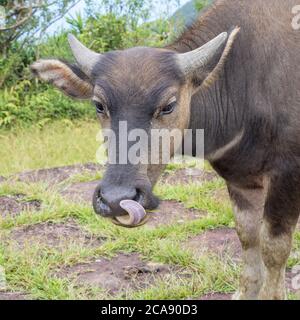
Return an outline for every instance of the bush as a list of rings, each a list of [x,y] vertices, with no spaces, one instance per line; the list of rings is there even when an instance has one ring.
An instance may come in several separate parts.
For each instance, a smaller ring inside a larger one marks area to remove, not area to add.
[[[66,97],[56,89],[47,86],[43,86],[44,89],[36,88],[34,83],[27,80],[24,80],[14,86],[0,91],[0,128],[10,128],[14,126],[21,126],[35,124],[41,126],[46,122],[58,119],[64,119],[93,118],[95,117],[95,111],[91,104],[87,102],[82,102],[74,101]]]
[[[68,45],[67,36],[68,31],[62,31],[47,38],[38,45],[21,48],[18,42],[14,43],[7,55],[0,58],[0,128],[10,128],[14,126],[35,124],[42,125],[49,121],[63,119],[94,118],[95,114],[94,108],[88,103],[73,101],[52,87],[33,78],[29,69],[29,65],[38,58],[59,58],[74,61]],[[92,13],[89,18],[85,19],[78,14],[73,18],[67,18],[72,32],[76,34],[85,45],[98,52],[104,52],[136,46],[153,46],[160,47],[164,45],[167,39],[171,37],[174,26],[167,19],[159,19],[153,22],[145,22],[146,13],[144,12],[142,3],[129,0],[127,1],[133,5],[128,7],[129,12],[122,14],[122,10],[101,15]],[[108,6],[115,0],[106,0]],[[121,9],[123,1],[119,2]]]
[[[107,15],[94,17],[88,20],[84,29],[80,35],[80,40],[93,50],[99,52],[106,52],[114,50],[130,48],[136,46],[149,46],[160,47],[164,45],[166,41],[171,35],[173,31],[173,24],[166,20],[160,19],[153,22],[146,22],[140,25],[136,25],[133,29],[127,22],[126,17],[117,17],[111,13]]]
[[[93,50],[99,52],[105,52],[113,50],[122,49],[125,47],[125,41],[127,34],[127,29],[126,22],[125,18],[121,17],[119,18],[112,14],[102,16],[98,16],[94,18],[88,19],[85,28],[80,36],[80,40],[85,43]]]
[[[28,48],[20,50],[16,46],[10,50],[8,57],[0,57],[0,88],[4,86],[10,86],[23,79],[28,77],[28,67],[35,59],[35,52],[34,48]]]

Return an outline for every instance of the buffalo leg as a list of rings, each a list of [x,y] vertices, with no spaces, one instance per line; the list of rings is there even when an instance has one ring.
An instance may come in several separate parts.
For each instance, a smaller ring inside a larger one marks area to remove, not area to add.
[[[285,281],[285,270],[287,261],[291,251],[293,234],[299,217],[300,203],[300,171],[295,169],[276,176],[271,179],[265,206],[263,222],[261,233],[261,251],[264,264],[266,268],[265,280],[259,295],[259,299],[276,300],[281,300],[286,298]]]
[[[239,290],[233,297],[233,299],[240,300],[252,300],[257,299],[263,282],[263,266],[260,248],[259,236],[262,223],[263,211],[265,199],[264,187],[262,181],[260,183],[246,188],[242,188],[232,185],[228,185],[228,188],[232,203],[235,217],[236,228],[243,250],[243,268],[240,279]]]

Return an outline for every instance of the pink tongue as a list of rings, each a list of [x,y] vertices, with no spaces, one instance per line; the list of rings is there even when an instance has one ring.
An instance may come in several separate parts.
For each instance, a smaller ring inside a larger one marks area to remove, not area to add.
[[[126,226],[136,226],[140,224],[145,219],[146,215],[147,215],[145,210],[138,202],[131,200],[124,200],[120,202],[120,207],[125,210],[128,214],[128,216],[124,216],[118,217],[116,219],[121,225]]]

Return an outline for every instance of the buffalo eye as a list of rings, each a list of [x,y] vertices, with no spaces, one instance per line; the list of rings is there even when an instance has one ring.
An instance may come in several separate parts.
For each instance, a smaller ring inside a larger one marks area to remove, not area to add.
[[[166,115],[171,114],[174,110],[176,106],[176,101],[174,101],[170,103],[163,108],[161,110],[160,115]]]
[[[96,108],[97,113],[100,114],[104,114],[105,112],[105,108],[103,104],[97,101],[93,101],[94,104]]]

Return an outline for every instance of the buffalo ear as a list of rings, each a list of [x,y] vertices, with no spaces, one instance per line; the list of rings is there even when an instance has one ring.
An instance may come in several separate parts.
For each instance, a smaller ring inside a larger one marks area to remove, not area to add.
[[[178,55],[177,59],[179,66],[185,77],[191,80],[196,90],[201,86],[209,86],[218,78],[232,48],[234,42],[240,30],[240,27],[234,27],[231,31],[222,33],[196,50]]]
[[[47,60],[39,60],[31,65],[31,69],[34,74],[40,79],[47,82],[52,84],[63,92],[67,95],[73,98],[80,99],[90,99],[93,94],[93,86],[91,81],[76,65],[72,65],[61,61],[53,59]]]

